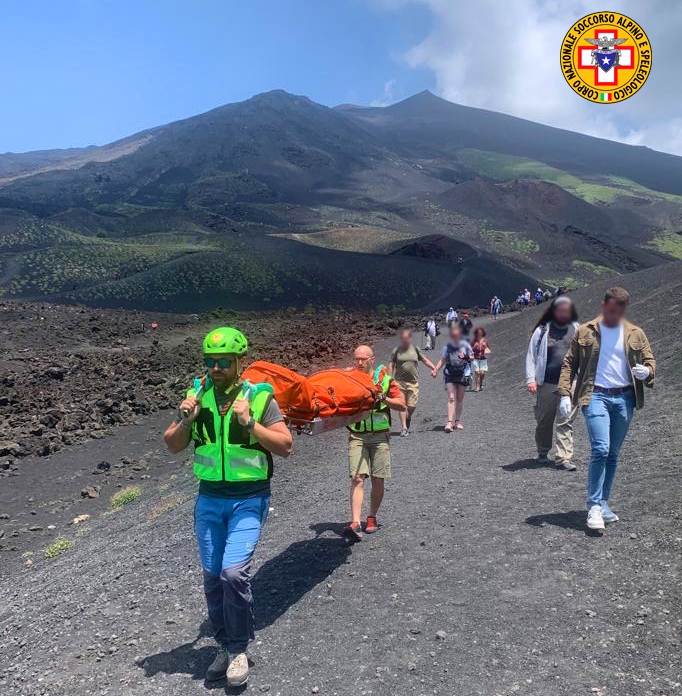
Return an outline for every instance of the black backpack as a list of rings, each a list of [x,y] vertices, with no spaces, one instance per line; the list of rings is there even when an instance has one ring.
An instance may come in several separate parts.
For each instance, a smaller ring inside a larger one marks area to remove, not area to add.
[[[449,343],[446,345],[447,357],[447,362],[444,369],[444,373],[453,378],[459,380],[463,379],[466,370],[469,364],[469,362],[466,357],[464,358],[459,357],[459,353],[463,350],[461,346],[456,348]],[[466,356],[466,350],[464,350],[465,354]]]

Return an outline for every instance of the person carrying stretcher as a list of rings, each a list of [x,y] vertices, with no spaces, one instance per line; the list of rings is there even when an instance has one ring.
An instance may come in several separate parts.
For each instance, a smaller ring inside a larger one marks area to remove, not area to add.
[[[203,341],[205,376],[190,389],[179,407],[177,416],[163,435],[169,451],[178,453],[194,442],[194,472],[199,481],[199,491],[194,513],[195,530],[203,571],[204,588],[209,615],[219,650],[206,675],[208,681],[226,679],[229,686],[241,686],[247,682],[250,670],[245,648],[254,635],[254,620],[250,573],[252,557],[269,509],[273,454],[287,458],[292,449],[292,437],[270,386],[266,384],[252,384],[240,378],[248,347],[247,338],[239,331],[230,327],[220,327],[210,332]]]
[[[389,436],[390,426],[390,410],[402,411],[406,410],[406,403],[398,385],[384,365],[374,366],[375,359],[373,350],[368,346],[362,345],[356,348],[354,355],[354,365],[355,369],[373,376],[373,380],[380,391],[378,402],[366,418],[349,426],[349,446],[348,451],[351,486],[350,491],[351,522],[344,528],[344,535],[351,541],[361,541],[363,530],[361,519],[365,480],[370,476],[372,486],[371,490],[370,507],[364,531],[369,534],[377,531],[377,514],[384,496],[384,483],[391,473],[391,466]]]

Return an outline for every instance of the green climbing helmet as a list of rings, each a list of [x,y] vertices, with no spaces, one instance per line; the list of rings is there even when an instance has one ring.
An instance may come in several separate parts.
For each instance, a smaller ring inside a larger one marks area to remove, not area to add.
[[[203,344],[203,351],[204,355],[219,354],[233,354],[238,356],[242,356],[246,354],[248,349],[248,343],[246,337],[237,329],[230,327],[219,327],[208,333],[204,339]]]

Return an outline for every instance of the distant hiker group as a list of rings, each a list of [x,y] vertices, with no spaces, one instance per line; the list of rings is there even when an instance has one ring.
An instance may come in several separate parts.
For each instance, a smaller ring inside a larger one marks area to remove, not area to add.
[[[219,649],[207,672],[207,680],[227,679],[229,686],[241,686],[248,680],[250,668],[246,650],[255,633],[250,571],[253,555],[269,511],[273,456],[289,457],[293,442],[290,429],[316,424],[328,417],[332,427],[347,426],[350,520],[343,529],[347,541],[356,542],[380,529],[377,518],[385,493],[385,482],[391,475],[391,410],[400,414],[400,437],[409,437],[420,394],[419,364],[423,363],[434,379],[442,371],[447,396],[445,434],[463,430],[463,412],[466,389],[483,390],[491,349],[484,325],[474,328],[470,316],[451,307],[447,315],[448,338],[435,365],[423,351],[435,349],[440,330],[434,316],[424,324],[425,348],[414,346],[411,328],[403,329],[387,365],[376,364],[373,348],[362,344],[355,349],[352,368],[322,371],[306,378],[281,366],[258,362],[244,370],[248,349],[247,338],[236,328],[222,326],[208,333],[203,342],[204,373],[187,392],[164,435],[169,451],[178,452],[194,443],[194,472],[199,482],[194,521],[207,608]],[[654,386],[655,360],[645,333],[624,319],[629,299],[628,291],[615,287],[605,293],[601,316],[580,326],[574,302],[565,294],[552,299],[532,331],[525,362],[527,390],[535,397],[535,444],[538,460],[549,464],[552,450],[557,469],[577,470],[573,458],[573,423],[579,408],[585,416],[592,453],[587,471],[587,528],[599,532],[619,518],[609,505],[620,451],[635,411],[643,407],[644,386]],[[364,486],[368,478],[371,483],[369,510],[363,523]],[[501,309],[492,298],[489,310],[494,319]]]
[[[533,293],[527,288],[525,288],[517,294],[516,304],[521,307],[526,307],[532,304],[538,305],[551,299],[553,295],[552,291],[547,288],[543,289],[539,286]]]

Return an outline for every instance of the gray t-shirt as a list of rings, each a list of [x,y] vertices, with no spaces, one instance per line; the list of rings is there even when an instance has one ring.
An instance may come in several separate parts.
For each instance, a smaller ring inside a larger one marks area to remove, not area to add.
[[[471,368],[470,361],[474,359],[474,354],[469,342],[462,338],[456,346],[450,342],[443,347],[441,351],[441,358],[445,361],[446,371],[448,367],[459,353],[464,353],[467,361],[466,365],[464,366],[463,375],[465,377],[471,376]]]
[[[199,480],[199,494],[212,497],[227,498],[245,498],[259,496],[265,496],[270,494],[270,480],[272,476],[272,465],[270,465],[267,480],[255,481],[240,481],[236,482],[226,481],[213,481]],[[284,420],[283,415],[276,401],[271,399],[260,422],[265,427],[269,427]],[[218,407],[222,408],[226,404],[228,395],[215,390],[215,396]]]

